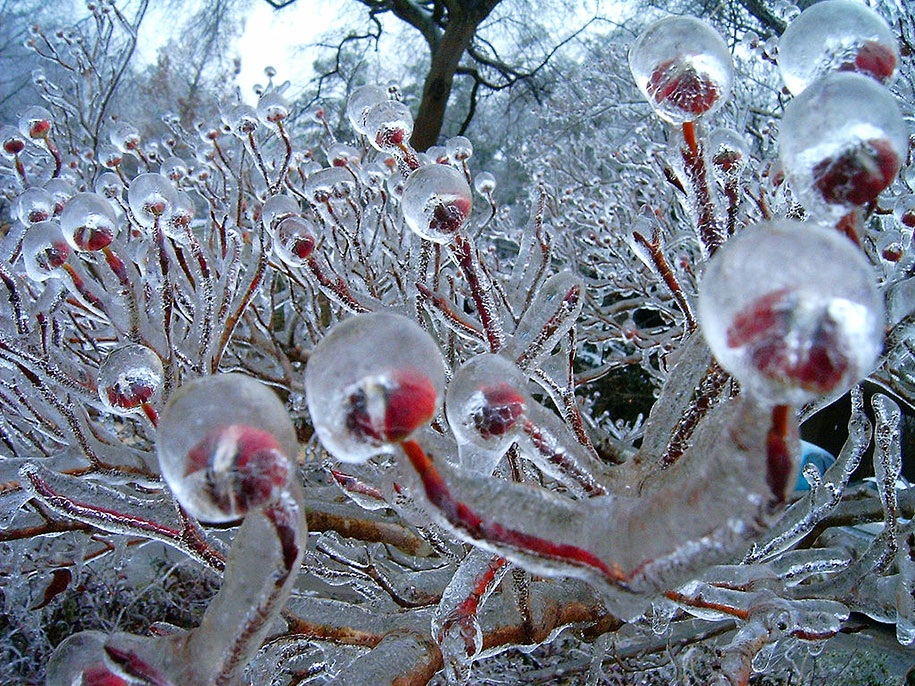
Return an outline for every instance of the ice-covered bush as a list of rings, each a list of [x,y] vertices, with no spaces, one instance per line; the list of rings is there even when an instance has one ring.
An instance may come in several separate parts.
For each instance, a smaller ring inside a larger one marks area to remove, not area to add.
[[[321,138],[302,140],[292,107],[271,80],[256,106],[227,104],[222,120],[187,130],[168,113],[169,138],[146,142],[128,122],[111,120],[102,139],[78,124],[98,101],[69,61],[101,59],[90,47],[115,21],[104,2],[93,10],[101,35],[65,40],[52,52],[61,78],[43,80],[47,100],[0,134],[8,218],[0,247],[0,410],[3,595],[6,613],[35,623],[34,596],[102,556],[163,544],[224,578],[197,627],[153,624],[149,635],[81,631],[59,645],[48,667],[48,684],[426,683],[439,672],[456,684],[506,651],[556,642],[565,629],[591,651],[590,678],[598,683],[609,644],[624,658],[668,644],[673,653],[704,642],[714,647],[710,682],[741,685],[772,656],[819,650],[833,636],[860,627],[851,612],[894,626],[900,643],[915,641],[915,500],[901,475],[900,406],[913,404],[912,199],[896,176],[911,155],[899,104],[889,91],[897,53],[870,35],[836,42],[860,57],[823,55],[785,111],[777,161],[730,128],[705,132],[740,87],[726,44],[699,19],[669,18],[652,25],[630,48],[631,77],[672,133],[667,147],[627,137],[602,168],[564,190],[548,172],[535,179],[528,221],[519,227],[494,201],[495,177],[473,167],[471,142],[459,137],[427,155],[411,148],[412,116],[395,89],[360,87],[345,108],[354,139],[336,141],[320,112]],[[803,464],[798,424],[848,392],[853,406],[844,447],[825,471]],[[615,393],[608,375],[625,366],[638,367],[658,394],[647,419],[609,416],[600,396]],[[875,479],[869,484],[848,483],[872,444]],[[589,172],[581,155],[561,168],[568,174]],[[875,424],[865,414],[863,383],[869,384]],[[796,491],[799,470],[810,490]]]

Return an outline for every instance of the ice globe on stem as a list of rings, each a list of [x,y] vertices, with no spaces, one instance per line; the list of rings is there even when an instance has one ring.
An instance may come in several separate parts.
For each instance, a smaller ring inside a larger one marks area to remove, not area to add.
[[[159,421],[157,435],[157,452],[162,475],[180,503],[193,515],[201,520],[215,523],[234,521],[244,516],[249,510],[273,502],[286,488],[293,471],[292,460],[298,451],[295,430],[281,401],[268,387],[249,377],[236,373],[203,377],[184,384],[172,395]]]
[[[388,313],[368,313],[354,316],[336,325],[313,350],[306,369],[305,382],[307,402],[316,432],[323,446],[336,458],[345,462],[363,462],[377,454],[393,452],[398,443],[407,439],[418,429],[431,421],[440,406],[444,390],[444,368],[439,350],[434,340],[414,322],[400,315]]]
[[[281,261],[294,268],[303,266],[314,251],[316,241],[315,237],[316,231],[313,223],[299,216],[288,216],[277,224],[274,237],[274,252]]]
[[[870,78],[858,74],[836,73],[817,81],[789,103],[785,109],[779,137],[779,157],[783,164],[793,191],[808,211],[819,220],[832,221],[873,200],[894,180],[907,153],[908,139],[905,122],[892,94]]]
[[[144,227],[151,228],[164,222],[174,209],[177,201],[177,192],[174,185],[163,175],[154,173],[146,173],[138,176],[132,181],[128,190],[128,202],[135,218]]]
[[[64,237],[73,248],[80,251],[94,251],[103,249],[109,245],[117,233],[118,223],[113,207],[104,197],[95,193],[78,193],[69,200],[61,213],[61,227]]]
[[[300,212],[299,202],[292,196],[280,194],[271,196],[265,201],[261,211],[261,220],[267,233],[271,236],[275,234],[276,228],[279,222],[284,219],[291,216],[297,216]]]
[[[471,190],[465,177],[460,171],[448,165],[430,164],[421,167],[412,172],[405,182],[401,202],[404,219],[408,227],[421,237],[436,243],[444,244],[449,242],[463,226],[469,218],[472,206]]]
[[[402,102],[391,100],[386,100],[375,105],[363,114],[364,129],[371,145],[380,151],[403,148],[411,136],[413,129],[413,118],[409,109]]]
[[[722,37],[708,24],[693,17],[678,16],[662,19],[649,26],[634,42],[629,53],[629,66],[636,83],[659,117],[675,125],[681,125],[718,110],[729,97],[733,80],[733,66],[730,53]]]
[[[738,380],[745,390],[772,404],[800,405],[822,395],[836,398],[871,371],[881,350],[884,322],[883,303],[871,265],[862,252],[838,232],[810,224],[783,220],[751,226],[733,238],[709,261],[700,285],[699,316],[701,330],[718,362]]]
[[[819,78],[831,71],[849,71],[865,75],[883,84],[889,83],[895,74],[899,59],[896,36],[883,18],[863,3],[852,0],[825,0],[811,5],[789,24],[779,40],[778,65],[783,81],[792,94],[798,95]]]
[[[24,235],[21,248],[26,274],[33,282],[42,282],[52,278],[60,278],[63,273],[63,266],[70,253],[70,246],[64,238],[59,225],[51,220],[30,225]]]
[[[97,386],[100,399],[107,410],[117,415],[128,416],[143,411],[154,424],[157,420],[154,406],[161,396],[164,375],[162,363],[158,355],[148,347],[138,344],[130,343],[118,347],[108,354],[99,367]]]
[[[26,225],[46,221],[53,215],[54,205],[54,198],[43,188],[34,187],[26,190],[16,199],[16,214],[20,222]]]
[[[388,94],[386,89],[375,85],[365,85],[354,90],[347,101],[346,114],[352,127],[358,134],[371,135],[366,127],[365,116],[368,111],[375,106],[388,100]]]
[[[53,120],[51,113],[43,107],[39,106],[31,106],[26,108],[20,116],[18,122],[19,126],[19,130],[23,136],[32,139],[42,139],[46,138],[52,128]]]

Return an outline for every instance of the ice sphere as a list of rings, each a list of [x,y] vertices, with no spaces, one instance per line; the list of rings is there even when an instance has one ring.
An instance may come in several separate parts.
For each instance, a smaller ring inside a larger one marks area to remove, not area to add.
[[[54,201],[52,196],[45,189],[34,187],[26,190],[18,197],[16,204],[16,214],[20,222],[26,225],[46,221],[53,215]]]
[[[108,169],[113,169],[120,165],[123,160],[123,153],[116,147],[112,145],[100,145],[97,155],[97,159],[102,166]]]
[[[173,184],[161,174],[146,173],[138,176],[132,181],[128,190],[128,202],[135,218],[143,227],[152,228],[168,217],[174,209],[177,199],[177,192]]]
[[[75,189],[72,183],[66,179],[58,177],[51,179],[44,184],[44,189],[51,195],[53,202],[53,215],[59,215],[67,201],[74,195]]]
[[[61,276],[63,272],[62,267],[70,253],[70,246],[64,238],[60,227],[56,222],[46,221],[30,225],[24,235],[22,245],[22,252],[26,274],[32,281],[42,282],[50,278],[56,278]]]
[[[171,239],[181,243],[186,243],[188,239],[187,230],[195,214],[195,206],[192,198],[186,193],[182,191],[177,191],[175,199],[175,203],[171,213],[162,225],[163,233]]]
[[[109,133],[109,137],[110,143],[122,153],[134,150],[139,146],[141,140],[138,130],[133,126],[126,122],[119,122]]]
[[[51,113],[46,109],[40,106],[31,106],[26,108],[20,116],[18,122],[19,130],[22,135],[27,138],[36,139],[44,138],[49,133],[53,123],[53,119]]]
[[[299,267],[305,264],[315,248],[315,232],[313,223],[299,216],[288,216],[280,221],[277,225],[274,238],[274,250],[278,258],[292,267]]]
[[[26,139],[13,127],[6,125],[0,131],[0,152],[2,152],[3,156],[9,159],[14,159],[16,155],[20,154],[26,146]]]
[[[471,190],[463,174],[453,167],[439,164],[424,165],[412,172],[405,182],[401,202],[404,218],[409,228],[423,238],[441,244],[449,242],[465,223],[470,214],[472,206]]]
[[[531,406],[531,400],[527,392],[525,378],[514,363],[498,355],[487,353],[469,359],[456,371],[449,385],[446,396],[446,417],[459,444],[470,444],[488,451],[504,453],[519,434],[526,410]]]
[[[894,215],[896,219],[900,224],[908,229],[915,229],[915,194],[906,194],[898,197],[894,205]]]
[[[186,176],[188,172],[188,167],[184,160],[178,157],[173,156],[164,160],[160,165],[159,173],[164,177],[176,183]]]
[[[440,405],[444,388],[444,367],[439,350],[434,340],[414,322],[400,315],[385,313],[371,313],[354,316],[336,325],[313,350],[306,369],[305,380],[307,402],[316,432],[324,447],[339,460],[346,462],[363,462],[374,455],[393,451],[397,442],[407,439],[416,430],[431,420]]]
[[[473,146],[471,141],[467,138],[463,136],[454,136],[446,141],[446,146],[447,154],[452,158],[460,162],[469,159],[473,153]]]
[[[343,198],[355,191],[355,180],[351,173],[339,165],[319,170],[311,174],[306,181],[304,190],[307,197],[314,203],[319,205],[328,202],[334,198]]]
[[[492,173],[486,172],[482,172],[477,174],[474,180],[475,190],[482,195],[485,196],[492,194],[496,187],[496,180]]]
[[[123,183],[116,173],[112,172],[104,172],[97,177],[94,187],[95,191],[99,195],[112,199],[120,197],[125,189]]]
[[[364,129],[371,145],[380,151],[384,151],[403,146],[413,132],[413,117],[408,107],[399,101],[387,100],[374,105],[363,114]]]
[[[779,137],[779,155],[794,191],[800,201],[814,217],[833,221],[855,208],[871,201],[893,181],[907,153],[908,141],[905,123],[892,95],[873,80],[858,74],[839,73],[826,76],[809,87],[786,106]]]
[[[370,135],[365,125],[365,116],[369,109],[380,103],[388,100],[387,90],[375,85],[367,85],[355,89],[349,98],[346,108],[346,114],[354,130],[359,134]]]
[[[730,240],[709,262],[700,285],[699,316],[702,332],[718,362],[740,382],[744,389],[769,402],[800,405],[820,395],[838,396],[871,371],[881,350],[884,320],[883,303],[870,262],[848,239],[835,230],[784,220],[752,226]]]
[[[810,6],[788,25],[779,42],[778,66],[786,86],[792,94],[798,95],[817,79],[831,71],[851,71],[866,75],[881,83],[888,83],[894,75],[899,59],[896,37],[882,17],[863,3],[852,0],[824,0]]]
[[[708,24],[694,17],[676,16],[660,20],[649,26],[634,42],[629,53],[629,66],[636,83],[659,117],[675,125],[693,121],[703,115],[717,111],[729,97],[733,80],[733,66],[730,53],[722,37]]]
[[[279,93],[275,91],[270,91],[260,98],[257,105],[257,114],[260,120],[266,125],[274,127],[280,122],[286,119],[289,114],[289,105],[285,98]]]
[[[293,197],[288,195],[273,195],[266,200],[262,208],[261,215],[261,220],[265,229],[271,236],[275,234],[276,227],[281,220],[291,216],[297,216],[300,212],[299,202]]]
[[[107,410],[118,415],[132,415],[142,410],[142,405],[154,405],[161,396],[163,377],[163,367],[160,359],[152,349],[142,345],[130,343],[117,348],[110,353],[100,365],[97,381],[98,394]]]
[[[77,193],[65,204],[60,219],[63,236],[74,249],[81,251],[93,251],[100,250],[108,246],[116,235],[118,226],[117,219],[113,208],[105,198],[95,193]]]
[[[234,107],[227,113],[223,116],[223,120],[235,136],[241,139],[246,140],[250,134],[255,132],[259,124],[258,116],[256,111],[253,107],[243,104],[239,104]]]
[[[157,452],[162,475],[180,503],[194,516],[207,522],[229,522],[242,517],[248,510],[271,502],[284,490],[293,470],[290,460],[298,453],[295,430],[282,403],[270,389],[256,380],[236,373],[203,377],[184,384],[170,399],[159,421],[157,435]]]
[[[716,170],[727,176],[735,176],[748,166],[749,154],[749,147],[743,136],[733,129],[719,128],[710,133],[708,147],[711,160]]]
[[[360,163],[361,157],[360,151],[350,145],[340,142],[336,142],[329,147],[327,153],[328,164],[332,167],[343,167],[349,164],[357,165]]]

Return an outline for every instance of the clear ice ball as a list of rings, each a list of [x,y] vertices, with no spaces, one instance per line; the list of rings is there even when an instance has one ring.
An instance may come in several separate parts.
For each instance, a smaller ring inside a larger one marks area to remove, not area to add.
[[[97,380],[98,394],[103,404],[109,412],[124,416],[135,414],[141,411],[144,404],[153,405],[157,403],[161,395],[164,372],[161,360],[155,352],[146,346],[130,343],[114,349],[100,365]]]
[[[141,140],[138,130],[132,125],[126,122],[120,122],[113,127],[109,134],[110,143],[122,153],[137,149]]]
[[[50,193],[42,188],[34,187],[26,190],[16,199],[16,215],[23,224],[28,225],[48,220],[54,214],[54,200]]]
[[[783,81],[792,94],[798,95],[817,79],[829,72],[844,71],[856,72],[870,77],[883,84],[891,82],[899,61],[896,37],[884,19],[872,9],[854,0],[824,0],[810,6],[788,25],[779,42],[778,65]]]
[[[629,66],[636,83],[659,117],[675,125],[681,125],[718,110],[729,97],[733,80],[733,67],[731,55],[722,37],[708,24],[694,17],[676,16],[660,20],[649,26],[634,42],[629,53]]]
[[[177,191],[174,185],[163,175],[154,173],[145,173],[138,176],[132,181],[128,190],[128,202],[135,218],[143,227],[152,228],[158,223],[164,223],[173,210],[177,201]]]
[[[779,154],[793,190],[807,211],[819,219],[834,220],[855,208],[871,201],[892,182],[906,156],[908,145],[906,125],[893,96],[884,88],[868,77],[850,73],[835,73],[820,79],[791,101],[785,109],[779,136]]]
[[[59,278],[63,273],[62,267],[70,253],[70,246],[64,238],[60,227],[56,222],[46,221],[30,225],[24,235],[21,248],[27,277],[36,282],[42,282],[50,278]]]
[[[455,373],[449,385],[446,397],[446,415],[450,426],[459,444],[469,444],[493,452],[503,452],[508,449],[520,430],[528,407],[532,402],[526,390],[526,380],[516,365],[506,358],[489,353],[470,358]]]
[[[53,119],[51,113],[46,109],[40,106],[31,106],[26,108],[20,116],[18,122],[19,131],[24,137],[34,139],[40,139],[45,137],[51,130],[53,123]]]
[[[470,187],[463,174],[451,166],[439,164],[429,164],[421,167],[412,172],[405,182],[401,199],[401,203],[404,219],[410,229],[423,238],[441,244],[449,242],[469,218],[472,207],[472,200]]]
[[[313,223],[299,216],[288,216],[280,221],[277,225],[274,237],[274,251],[278,258],[291,267],[300,267],[305,264],[313,252],[315,245],[315,228]]]
[[[279,93],[275,91],[270,91],[260,98],[257,105],[257,114],[260,120],[267,126],[275,127],[289,116],[289,105],[286,99]]]
[[[227,522],[239,519],[249,510],[269,503],[282,493],[293,473],[292,459],[297,455],[296,433],[283,404],[269,388],[252,378],[235,373],[203,377],[184,384],[171,397],[159,420],[157,435],[157,452],[162,475],[180,503],[195,517],[207,522]]]
[[[387,90],[375,85],[367,85],[355,89],[349,97],[346,108],[346,114],[354,130],[359,134],[370,135],[365,123],[365,115],[372,107],[389,99]]]
[[[84,192],[74,195],[63,208],[60,219],[63,236],[74,249],[81,251],[93,251],[100,250],[108,246],[117,234],[118,224],[114,209],[104,197],[95,193]]]
[[[313,350],[306,369],[305,380],[307,402],[314,426],[321,443],[334,457],[345,462],[363,462],[374,455],[393,452],[396,443],[405,439],[431,420],[440,406],[444,388],[444,367],[439,350],[434,340],[413,321],[400,315],[385,313],[358,314],[336,325]]]
[[[374,105],[363,114],[364,129],[371,145],[380,151],[395,149],[405,145],[413,131],[413,117],[408,107],[399,101],[387,100]]]
[[[702,332],[718,362],[738,380],[745,390],[770,403],[800,405],[820,395],[838,396],[871,371],[881,350],[885,312],[872,267],[861,251],[839,232],[810,224],[783,220],[751,226],[730,240],[709,262],[700,285],[699,316]]]
[[[299,203],[294,197],[287,195],[273,195],[266,200],[262,208],[261,215],[261,220],[267,233],[273,236],[279,222],[287,217],[299,215],[300,210]]]
[[[341,166],[333,166],[316,171],[310,175],[306,181],[304,189],[306,195],[314,204],[319,205],[329,202],[333,199],[343,198],[353,193],[356,187],[356,183],[352,174]]]

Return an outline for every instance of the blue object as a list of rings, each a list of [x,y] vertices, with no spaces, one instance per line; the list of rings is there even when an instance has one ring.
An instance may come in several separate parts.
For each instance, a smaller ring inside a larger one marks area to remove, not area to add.
[[[801,470],[808,464],[813,464],[822,476],[827,468],[833,464],[836,458],[830,453],[824,449],[814,444],[807,441],[801,440]],[[795,490],[800,491],[810,490],[810,485],[804,477],[802,471],[799,471],[797,480]]]

